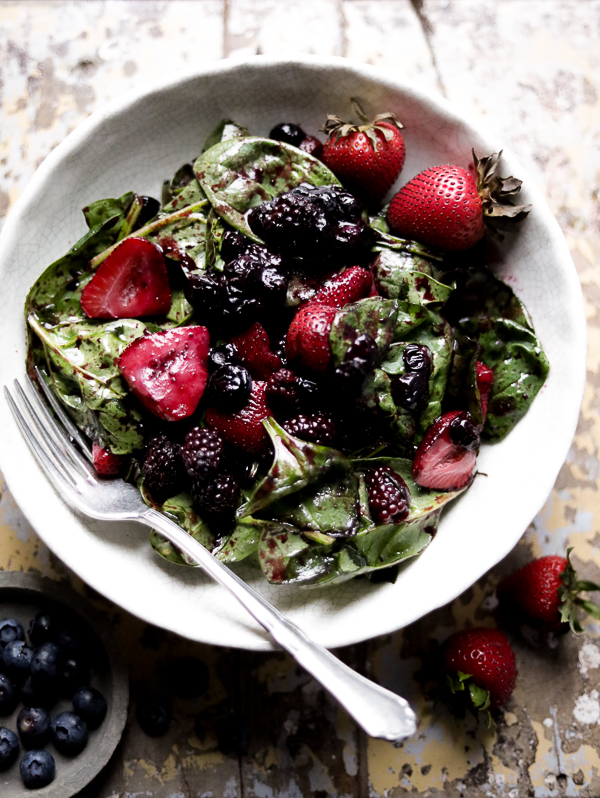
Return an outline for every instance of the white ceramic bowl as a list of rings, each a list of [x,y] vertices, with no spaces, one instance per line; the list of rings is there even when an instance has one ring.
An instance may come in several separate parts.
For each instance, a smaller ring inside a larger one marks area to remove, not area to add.
[[[191,75],[173,77],[148,91],[121,99],[87,119],[44,161],[10,215],[0,238],[0,327],[1,335],[0,384],[24,374],[25,334],[22,308],[28,289],[42,270],[76,241],[85,230],[81,208],[97,198],[120,195],[131,189],[144,194],[159,195],[162,180],[196,155],[205,137],[223,117],[233,118],[256,134],[267,135],[272,124],[292,120],[314,133],[329,113],[347,114],[349,97],[359,97],[368,113],[392,110],[404,122],[407,156],[399,186],[423,168],[440,163],[469,164],[472,146],[482,155],[499,150],[503,145],[473,127],[443,99],[427,96],[385,72],[339,58],[299,57],[289,61],[258,56],[250,61],[218,61]],[[506,239],[498,272],[527,304],[551,365],[550,376],[527,415],[501,444],[482,447],[478,468],[489,476],[477,479],[469,491],[444,512],[438,535],[426,551],[403,570],[396,584],[373,585],[363,578],[323,590],[268,586],[246,567],[241,571],[266,596],[317,641],[329,647],[351,644],[404,626],[456,597],[511,550],[548,497],[574,434],[584,386],[586,337],[580,285],[560,228],[524,170],[505,149],[501,172],[524,178],[522,201],[532,203],[532,211],[516,236]],[[88,521],[69,510],[43,476],[19,434],[3,397],[0,401],[1,467],[14,497],[33,526],[50,548],[91,586],[126,609],[152,623],[198,641],[251,649],[270,649],[268,637],[223,589],[211,583],[199,570],[170,565],[151,552],[146,529],[135,525],[111,525]]]

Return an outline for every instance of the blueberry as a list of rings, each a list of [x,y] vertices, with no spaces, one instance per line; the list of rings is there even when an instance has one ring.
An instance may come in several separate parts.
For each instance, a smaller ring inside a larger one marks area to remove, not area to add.
[[[22,640],[14,640],[6,644],[2,653],[4,668],[8,676],[15,682],[22,683],[29,675],[32,656],[32,649]]]
[[[215,370],[209,380],[207,387],[207,396],[210,402],[226,412],[236,412],[247,405],[252,389],[252,379],[248,371],[243,366],[230,363],[226,363]]]
[[[86,746],[88,739],[88,727],[84,720],[72,711],[66,711],[61,713],[53,720],[51,725],[52,741],[59,752],[67,756],[77,756]]]
[[[0,620],[0,651],[4,648],[7,643],[17,640],[25,641],[25,635],[23,626],[14,618]]]
[[[7,770],[17,760],[19,749],[19,744],[17,736],[13,731],[5,727],[0,727],[0,772]]]
[[[299,147],[303,140],[306,138],[306,134],[301,127],[293,123],[279,123],[270,130],[269,138],[277,140]]]
[[[16,687],[14,684],[6,674],[0,674],[0,716],[6,716],[12,714],[18,702],[18,692]]]
[[[67,697],[70,697],[76,689],[89,684],[90,678],[90,669],[88,663],[82,656],[77,657],[68,657],[64,660],[62,665],[61,686],[61,693]]]
[[[133,229],[137,230],[144,226],[157,215],[161,207],[158,200],[149,196],[138,196],[142,206],[139,214]]]
[[[107,711],[107,704],[103,695],[96,689],[92,687],[82,687],[75,691],[72,697],[72,701],[75,712],[85,721],[90,730],[94,730],[100,726],[106,715]]]
[[[170,663],[167,668],[167,673],[172,692],[177,696],[183,698],[195,698],[206,692],[208,686],[209,676],[208,669],[205,663],[195,657],[187,656],[178,659]]]
[[[49,613],[39,612],[32,620],[29,627],[29,638],[33,646],[38,646],[46,642],[54,641],[58,635],[59,629],[57,617]]]
[[[171,709],[168,700],[158,696],[148,696],[141,700],[137,708],[137,718],[140,726],[147,735],[154,737],[162,736],[166,733],[169,727],[171,718]]]
[[[29,751],[22,759],[20,763],[20,771],[22,780],[26,788],[34,789],[45,787],[53,781],[55,774],[55,761],[51,754],[43,750],[37,750],[33,751]]]
[[[35,685],[41,688],[57,689],[62,672],[63,655],[57,645],[51,642],[47,642],[36,648],[33,652],[31,660],[31,674]]]
[[[83,651],[83,643],[81,639],[81,636],[71,629],[61,629],[56,640],[56,644],[60,651],[66,656],[77,656]]]
[[[33,677],[29,676],[20,688],[20,696],[25,706],[38,706],[47,708],[52,706],[57,701],[58,697],[57,685],[52,687],[42,684],[40,685]]]
[[[48,713],[44,708],[38,707],[24,707],[18,714],[16,724],[19,737],[23,746],[27,749],[43,748],[50,739],[50,717]]]

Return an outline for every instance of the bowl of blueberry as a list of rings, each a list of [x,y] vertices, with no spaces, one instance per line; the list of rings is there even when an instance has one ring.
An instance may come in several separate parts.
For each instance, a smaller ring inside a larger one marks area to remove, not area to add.
[[[308,56],[286,61],[269,58],[220,62],[115,103],[86,122],[46,160],[7,223],[0,244],[0,265],[10,301],[2,324],[10,344],[0,366],[4,381],[27,370],[34,382],[43,380],[93,446],[94,465],[101,477],[133,481],[149,505],[165,513],[326,646],[348,644],[399,628],[458,595],[513,547],[549,494],[574,432],[584,383],[585,337],[580,284],[561,232],[533,181],[515,158],[452,106],[363,64]],[[2,468],[17,500],[46,543],[91,586],[144,619],[201,642],[267,649],[270,643],[223,589],[211,583],[159,534],[81,519],[68,510],[41,476],[8,420],[9,455],[2,454]],[[30,502],[32,479],[39,498]]]
[[[126,720],[128,701],[128,682],[126,670],[119,653],[110,638],[106,623],[81,596],[51,580],[19,572],[3,572],[0,576],[0,786],[2,795],[11,798],[39,790],[46,796],[66,798],[77,793],[96,776],[108,761],[120,739]]]

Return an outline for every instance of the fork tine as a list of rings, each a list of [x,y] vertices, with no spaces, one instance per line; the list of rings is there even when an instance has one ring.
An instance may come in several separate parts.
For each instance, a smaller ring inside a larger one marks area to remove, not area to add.
[[[19,428],[26,440],[38,462],[59,491],[72,496],[73,491],[79,492],[78,488],[73,484],[67,480],[48,456],[38,441],[21,413],[8,388],[4,385],[4,391],[7,401]]]
[[[93,463],[92,451],[89,443],[73,423],[59,403],[56,397],[47,382],[45,373],[36,366],[35,370],[38,380],[46,398],[56,415],[62,423],[70,436],[77,442],[83,453],[90,463]]]
[[[47,423],[54,435],[58,447],[65,456],[69,458],[80,474],[90,481],[95,482],[96,473],[69,438],[64,429],[58,424],[45,403],[43,401],[33,381],[26,375],[26,380],[30,387],[35,400],[35,403],[43,415]],[[25,400],[27,399],[19,385],[18,390]]]

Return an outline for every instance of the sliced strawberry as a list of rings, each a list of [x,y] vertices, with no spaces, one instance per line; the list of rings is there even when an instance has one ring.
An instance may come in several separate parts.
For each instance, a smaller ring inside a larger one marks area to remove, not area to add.
[[[373,284],[371,272],[359,266],[353,266],[340,273],[336,274],[326,282],[311,301],[337,308],[341,308],[348,304],[359,300],[369,295]]]
[[[209,408],[206,413],[205,420],[208,427],[218,433],[227,442],[252,454],[259,454],[269,445],[269,437],[262,423],[263,420],[272,414],[267,405],[265,395],[266,381],[253,381],[251,394],[248,403],[242,410],[232,413],[226,413],[214,407]]]
[[[89,318],[99,319],[136,318],[146,316],[166,314],[171,306],[171,294],[165,260],[160,249],[146,239],[138,238],[128,238],[123,241],[106,259],[99,267],[92,279],[83,290],[81,298],[81,306]]]
[[[260,323],[257,322],[243,332],[229,339],[236,347],[239,358],[255,380],[267,380],[271,374],[283,367],[280,358],[271,351],[269,338],[265,330]]]
[[[297,361],[300,365],[317,372],[325,372],[331,363],[331,352],[329,342],[329,335],[337,309],[331,306],[318,303],[312,301],[300,309],[292,321],[288,330],[286,341],[286,352],[290,361]]]
[[[494,378],[494,374],[492,370],[483,363],[477,360],[476,365],[476,374],[477,386],[480,396],[482,412],[484,423],[486,418],[489,401],[493,386]]]
[[[203,394],[208,376],[207,358],[210,345],[208,329],[201,326],[189,326],[156,333],[139,338],[127,347],[118,359],[118,367],[133,393],[150,412],[166,421],[174,421],[186,418],[193,414]]]
[[[464,488],[472,481],[479,439],[479,434],[467,411],[450,411],[438,418],[427,431],[417,450],[413,463],[413,476],[416,482],[423,487],[440,490],[458,490]]]
[[[113,454],[108,448],[103,447],[95,441],[92,446],[93,465],[99,476],[118,476],[125,462],[126,458],[122,455]]]

